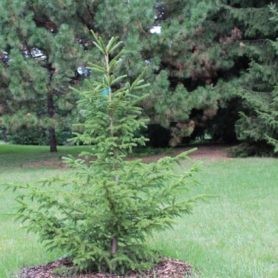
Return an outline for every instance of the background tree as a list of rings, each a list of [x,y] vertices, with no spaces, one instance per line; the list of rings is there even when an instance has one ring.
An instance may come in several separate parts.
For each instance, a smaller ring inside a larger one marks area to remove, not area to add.
[[[253,50],[252,56],[253,58],[248,71],[244,76],[242,83],[242,88],[239,92],[239,96],[244,100],[244,106],[241,115],[236,127],[239,138],[244,142],[249,143],[249,152],[256,153],[255,148],[262,146],[267,149],[263,151],[278,153],[278,58],[278,40],[270,37],[269,39],[262,42],[257,42],[260,46]],[[270,6],[270,10],[273,16],[269,16],[268,20],[276,24],[272,26],[273,30],[269,30],[269,32],[278,33],[278,12],[275,6]]]
[[[127,50],[123,57],[122,72],[126,72],[130,81],[147,66],[146,78],[151,85],[151,96],[143,102],[144,111],[151,117],[150,134],[155,135],[151,142],[175,145],[185,142],[189,142],[208,134],[214,142],[223,142],[232,143],[240,141],[257,142],[257,146],[268,146],[273,152],[273,144],[258,134],[264,132],[263,124],[255,124],[256,136],[246,136],[243,131],[247,125],[243,115],[253,119],[253,124],[258,114],[254,112],[252,106],[255,102],[246,101],[247,91],[255,98],[259,98],[258,89],[250,88],[252,82],[258,83],[258,87],[262,87],[262,80],[257,80],[258,64],[264,73],[271,71],[271,86],[277,83],[276,66],[268,67],[269,61],[278,59],[274,44],[277,37],[277,22],[269,19],[275,16],[271,11],[268,0],[256,0],[240,1],[236,0],[206,1],[131,0],[127,1],[78,1],[70,0],[62,2],[50,1],[22,1],[17,5],[17,1],[2,1],[1,5],[6,12],[2,14],[2,49],[6,51],[2,53],[3,61],[6,53],[14,55],[19,52],[25,64],[35,64],[41,70],[32,75],[33,81],[28,86],[25,75],[19,92],[25,92],[30,85],[35,94],[26,101],[21,101],[12,84],[17,84],[24,75],[9,72],[10,68],[4,62],[1,67],[2,81],[1,86],[6,112],[15,117],[7,117],[14,126],[22,121],[23,115],[27,115],[29,110],[35,111],[24,120],[32,124],[42,117],[37,111],[46,115],[48,126],[64,122],[74,106],[75,100],[71,93],[67,90],[69,83],[74,83],[76,68],[81,65],[86,66],[84,56],[92,57],[98,55],[88,39],[88,30],[92,28],[106,37],[118,34],[125,43]],[[31,84],[46,84],[53,73],[55,77],[51,83],[54,89],[55,117],[51,116],[53,109],[49,109],[48,115],[42,108],[36,109],[46,102],[41,96],[47,95]],[[40,59],[23,59],[21,54],[25,48],[24,39],[30,44],[29,51],[40,49],[48,60],[52,53],[57,53],[54,60],[44,68]],[[68,46],[63,55],[51,44],[51,40]],[[32,32],[26,31],[31,22],[35,28]],[[271,142],[277,139],[275,133],[270,132]],[[159,141],[162,130],[165,134],[165,140]],[[34,36],[37,30],[47,35]],[[274,109],[270,106],[264,108],[267,114],[272,113],[267,109]],[[13,40],[13,36],[20,42],[19,47]],[[62,69],[57,71],[53,70],[56,64]],[[262,92],[270,92],[272,88],[265,88]],[[46,49],[42,47],[49,44],[53,46]],[[274,98],[269,94],[269,104]],[[20,14],[30,15],[23,19]],[[72,41],[70,48],[66,41]],[[31,103],[35,104],[33,108],[29,108]],[[13,21],[13,16],[19,20]],[[19,27],[14,22],[20,22]],[[40,101],[34,102],[34,97]],[[45,72],[45,76],[38,72]],[[15,82],[10,82],[11,77]]]
[[[0,29],[1,33],[0,45],[2,61],[0,68],[1,79],[0,90],[3,113],[1,119],[2,124],[10,129],[29,128],[35,128],[39,130],[48,130],[50,150],[57,151],[57,143],[56,130],[62,130],[70,127],[70,117],[76,105],[76,97],[68,86],[76,81],[78,67],[81,75],[89,74],[84,67],[84,50],[85,46],[82,40],[88,30],[82,21],[93,5],[86,2],[77,5],[77,1],[46,1],[14,1],[1,1]],[[81,16],[78,12],[87,9]]]
[[[268,19],[272,17],[269,5],[272,1],[243,1],[233,0],[211,1],[161,1],[144,1],[145,14],[150,16],[149,19],[141,18],[140,7],[136,6],[137,1],[129,1],[125,6],[115,2],[110,6],[107,0],[102,2],[102,9],[97,10],[96,25],[99,31],[108,35],[111,29],[113,33],[118,33],[127,43],[131,59],[127,58],[127,65],[136,64],[135,69],[146,64],[149,69],[148,80],[151,84],[151,95],[144,105],[145,110],[151,117],[153,123],[159,124],[171,130],[172,134],[171,144],[175,145],[181,143],[186,137],[190,140],[208,133],[214,141],[219,141],[231,143],[246,138],[240,133],[242,120],[239,111],[247,113],[246,107],[252,108],[252,104],[244,101],[246,95],[242,93],[255,79],[255,73],[253,67],[259,60],[271,60],[277,57],[274,47],[268,42],[277,38],[277,23]],[[272,84],[277,83],[275,66],[270,69],[272,76]],[[248,139],[249,143],[257,141],[257,137],[253,136]],[[258,126],[258,132],[264,132],[264,128]],[[139,17],[135,19],[136,10],[138,10]],[[116,10],[117,17],[111,14]],[[266,108],[268,115],[271,111]],[[118,11],[115,7],[120,7]]]

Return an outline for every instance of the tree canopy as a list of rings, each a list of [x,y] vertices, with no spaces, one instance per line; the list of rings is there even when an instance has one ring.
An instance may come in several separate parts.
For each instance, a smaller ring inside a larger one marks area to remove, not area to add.
[[[168,143],[174,146],[207,135],[214,141],[231,143],[240,141],[259,147],[268,148],[272,152],[277,150],[277,27],[277,7],[268,0],[250,0],[246,1],[232,0],[187,1],[177,0],[81,1],[68,0],[63,2],[55,1],[1,1],[3,12],[0,17],[2,38],[0,44],[2,63],[0,67],[1,82],[0,86],[1,102],[0,114],[4,114],[5,123],[16,126],[20,123],[39,124],[44,128],[60,129],[69,124],[76,101],[75,96],[68,86],[78,83],[84,76],[90,74],[85,64],[89,57],[98,55],[88,39],[89,30],[93,29],[107,38],[117,34],[126,44],[121,72],[127,72],[130,81],[134,79],[136,75],[146,69],[146,79],[151,85],[149,98],[142,103],[145,112],[151,119],[151,124],[162,126],[168,130],[171,138]],[[78,75],[77,67],[82,74]]]

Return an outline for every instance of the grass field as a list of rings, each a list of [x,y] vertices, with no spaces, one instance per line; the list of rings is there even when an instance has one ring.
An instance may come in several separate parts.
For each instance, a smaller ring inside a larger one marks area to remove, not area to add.
[[[193,193],[205,193],[217,196],[208,201],[200,203],[196,206],[192,215],[178,219],[174,229],[156,235],[150,241],[151,245],[161,250],[164,255],[184,260],[193,266],[197,277],[260,277],[273,278],[278,276],[278,159],[263,158],[249,158],[247,159],[221,159],[213,161],[205,160],[197,178],[200,184],[193,189]],[[12,273],[24,266],[44,263],[63,255],[58,253],[47,253],[34,235],[25,233],[20,224],[14,221],[14,215],[16,208],[15,193],[4,191],[5,184],[14,182],[23,183],[29,182],[36,183],[37,180],[63,172],[65,173],[69,170],[57,168],[57,162],[65,153],[76,154],[85,147],[63,147],[58,154],[49,154],[47,147],[26,147],[6,145],[0,145],[0,278],[11,277]]]

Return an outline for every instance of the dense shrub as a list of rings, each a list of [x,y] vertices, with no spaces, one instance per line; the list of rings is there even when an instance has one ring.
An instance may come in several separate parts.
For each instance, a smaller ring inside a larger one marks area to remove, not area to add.
[[[17,131],[10,130],[7,134],[6,138],[8,142],[16,144],[31,145],[48,145],[49,141],[49,136],[48,131],[44,128],[27,127],[23,127],[16,130]],[[69,139],[72,138],[72,132],[69,130],[58,130],[56,131],[57,141],[58,145],[62,145],[67,144]]]

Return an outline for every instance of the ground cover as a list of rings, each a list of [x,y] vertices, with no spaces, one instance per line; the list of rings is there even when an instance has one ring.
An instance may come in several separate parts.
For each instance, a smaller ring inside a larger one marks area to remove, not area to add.
[[[278,277],[278,221],[277,217],[278,213],[278,160],[269,158],[227,159],[223,150],[208,147],[195,154],[194,161],[201,159],[204,161],[200,171],[196,177],[199,183],[194,189],[192,194],[204,192],[216,196],[205,202],[197,205],[193,214],[179,219],[173,230],[154,235],[149,241],[152,246],[161,250],[164,255],[183,260],[191,264],[194,268],[196,276],[205,277]],[[34,235],[26,233],[19,224],[13,220],[16,206],[14,193],[4,191],[5,184],[13,182],[29,182],[36,183],[39,179],[60,174],[66,175],[68,170],[62,166],[60,158],[67,154],[76,154],[87,147],[61,147],[59,154],[48,154],[48,147],[28,147],[5,145],[0,145],[0,277],[6,278],[22,267],[49,262],[64,255],[56,252],[47,253]],[[157,159],[161,153],[145,159]],[[183,167],[176,170],[183,171]]]

